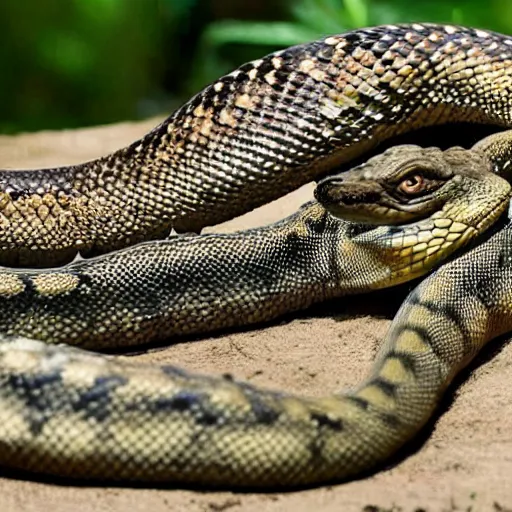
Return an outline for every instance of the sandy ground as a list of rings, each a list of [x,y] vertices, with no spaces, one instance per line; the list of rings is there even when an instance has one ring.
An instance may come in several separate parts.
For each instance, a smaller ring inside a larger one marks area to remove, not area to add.
[[[171,510],[204,511],[290,511],[299,512],[313,510],[357,512],[512,511],[512,375],[512,346],[503,342],[494,344],[458,381],[441,407],[439,413],[416,443],[402,452],[388,468],[359,481],[300,492],[259,494],[222,492],[204,492],[176,489],[134,489],[103,487],[78,487],[23,480],[4,474],[0,481],[0,511],[84,511],[109,512],[129,510],[158,512]],[[316,395],[346,387],[359,381],[368,369],[377,347],[406,291],[386,292],[325,304],[262,328],[177,344],[166,349],[137,356],[142,359],[179,364],[196,371],[216,373],[228,372],[256,384]],[[55,133],[47,132],[0,138],[0,167],[17,167],[52,166],[83,161],[100,155],[134,140],[155,125],[153,121]],[[312,186],[308,186],[276,202],[215,229],[225,231],[263,224],[283,217],[311,197]]]

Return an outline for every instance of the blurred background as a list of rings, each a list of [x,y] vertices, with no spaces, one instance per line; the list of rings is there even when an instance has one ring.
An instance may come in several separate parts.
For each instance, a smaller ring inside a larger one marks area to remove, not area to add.
[[[170,112],[208,83],[242,63],[280,48],[362,26],[413,21],[445,22],[468,25],[512,34],[512,1],[506,0],[99,0],[0,0],[0,133],[68,128],[139,119]]]

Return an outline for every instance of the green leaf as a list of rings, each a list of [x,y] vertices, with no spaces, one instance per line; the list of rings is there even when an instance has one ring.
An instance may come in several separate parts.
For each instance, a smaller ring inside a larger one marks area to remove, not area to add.
[[[318,38],[321,34],[309,28],[293,22],[256,22],[234,21],[218,21],[210,24],[203,34],[203,44],[215,46],[219,46],[230,43],[241,44],[263,45],[276,46],[288,46],[297,44]]]
[[[292,6],[292,16],[297,22],[305,27],[309,27],[316,32],[323,35],[343,32],[353,27],[349,14],[343,6],[342,0],[304,0]]]
[[[364,26],[368,25],[368,12],[367,5],[365,0],[344,0],[344,5],[347,12],[351,20],[353,26],[358,27]]]

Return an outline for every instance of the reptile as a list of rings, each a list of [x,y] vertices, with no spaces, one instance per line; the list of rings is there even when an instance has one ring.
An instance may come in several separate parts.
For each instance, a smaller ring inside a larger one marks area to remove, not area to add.
[[[418,338],[393,337],[372,374],[357,391],[314,399],[264,390],[225,377],[217,378],[193,375],[173,366],[150,366],[53,343],[62,341],[90,348],[108,348],[271,318],[285,310],[303,307],[316,300],[392,285],[421,275],[487,230],[507,209],[511,194],[511,184],[492,172],[492,162],[484,151],[397,146],[342,175],[327,179],[319,184],[316,197],[337,215],[357,219],[358,223],[337,219],[316,202],[309,203],[289,218],[268,227],[227,235],[204,235],[143,244],[110,255],[79,261],[56,270],[6,270],[1,275],[0,320],[0,463],[20,469],[76,478],[194,483],[239,486],[296,486],[346,478],[381,461],[414,434],[429,415],[449,377],[440,372],[444,368],[428,349],[419,345]],[[375,227],[368,222],[390,224]],[[462,363],[454,357],[453,367]]]
[[[92,349],[111,349],[272,320],[283,313],[305,308],[314,303],[341,296],[396,285],[422,275],[482,233],[503,213],[509,198],[509,183],[491,171],[491,160],[482,152],[454,147],[447,150],[406,145],[392,148],[339,177],[327,179],[319,184],[316,194],[320,202],[310,201],[290,217],[269,226],[227,234],[188,236],[144,243],[106,255],[78,261],[61,268],[33,271],[5,269],[0,271],[0,332],[20,335],[53,343],[69,343]],[[322,205],[338,216],[357,218],[358,224],[334,217]],[[421,180],[417,190],[408,188],[408,180]],[[344,205],[345,212],[334,211],[332,202]]]
[[[29,296],[33,313],[25,316],[27,333],[2,334],[0,372],[2,464],[55,475],[128,480],[178,481],[237,486],[295,486],[348,478],[385,460],[420,429],[454,376],[489,339],[509,329],[507,318],[498,324],[497,317],[508,313],[506,295],[508,264],[508,223],[488,240],[427,278],[407,299],[392,326],[370,377],[352,392],[312,400],[258,389],[229,379],[195,376],[173,367],[153,367],[25,338],[40,336],[81,344],[72,334],[87,319],[44,314],[54,296],[95,290],[84,269],[113,262],[121,285],[134,285],[128,264],[131,255],[144,258],[133,268],[159,267],[163,246],[184,248],[195,243],[214,243],[220,236],[145,243],[134,248],[46,272],[6,270],[2,277],[3,303],[16,309]],[[202,91],[163,123],[139,141],[108,156],[84,164],[51,170],[2,171],[0,257],[3,264],[56,264],[80,254],[92,256],[175,231],[195,231],[246,211],[306,182],[344,168],[381,142],[420,127],[455,121],[510,126],[510,40],[507,36],[460,27],[416,24],[363,29],[295,47],[245,65]],[[307,243],[316,229],[342,225],[312,204],[285,223],[301,227]],[[381,232],[393,237],[403,226],[382,227],[341,234],[342,244]],[[137,315],[139,304],[111,303],[116,317]],[[340,190],[340,177],[320,183],[319,193]],[[419,251],[444,256],[428,242],[419,242]],[[204,304],[182,302],[185,317]],[[414,257],[408,251],[398,254],[412,270]],[[158,325],[158,317],[147,317],[146,334]],[[491,210],[490,223],[501,210],[482,201]],[[95,329],[97,318],[82,329],[84,333]],[[399,264],[396,250],[386,264]],[[498,170],[506,172],[507,162],[499,160]],[[386,210],[379,207],[371,216],[373,220]],[[96,282],[110,278],[103,269]],[[371,282],[356,291],[371,290]],[[388,275],[377,277],[391,285]],[[485,295],[477,290],[483,280]],[[292,310],[308,304],[291,304]],[[377,202],[376,187],[370,195]],[[99,339],[105,326],[98,326]]]
[[[487,31],[444,25],[415,24],[362,29],[296,46],[246,64],[211,84],[140,140],[112,154],[83,164],[47,170],[0,170],[0,263],[19,266],[51,266],[72,260],[78,251],[83,257],[104,253],[144,240],[160,238],[171,232],[199,232],[204,226],[216,224],[262,205],[309,181],[320,178],[350,163],[383,141],[421,127],[451,122],[483,123],[510,128],[511,53],[512,38]]]

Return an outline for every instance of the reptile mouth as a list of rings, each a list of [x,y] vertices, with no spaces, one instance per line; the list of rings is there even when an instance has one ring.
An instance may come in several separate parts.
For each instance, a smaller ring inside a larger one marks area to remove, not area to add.
[[[444,262],[448,260],[461,248],[467,245],[486,232],[488,227],[493,225],[503,214],[506,210],[511,198],[509,194],[502,200],[495,207],[482,213],[476,222],[471,224],[460,222],[466,228],[460,232],[460,236],[443,250],[441,249],[442,245],[439,245],[439,250],[428,255],[426,249],[420,252],[424,256],[420,259],[404,259],[403,265],[398,266],[394,269],[391,279],[397,284],[409,279],[413,275],[421,275]]]
[[[510,204],[511,199],[512,199],[511,195],[511,191],[498,205],[498,206],[482,216],[477,222],[475,230],[481,231],[487,229],[492,222],[493,217],[497,220],[503,215],[507,208],[507,204],[511,205]],[[497,215],[497,210],[501,211]]]

